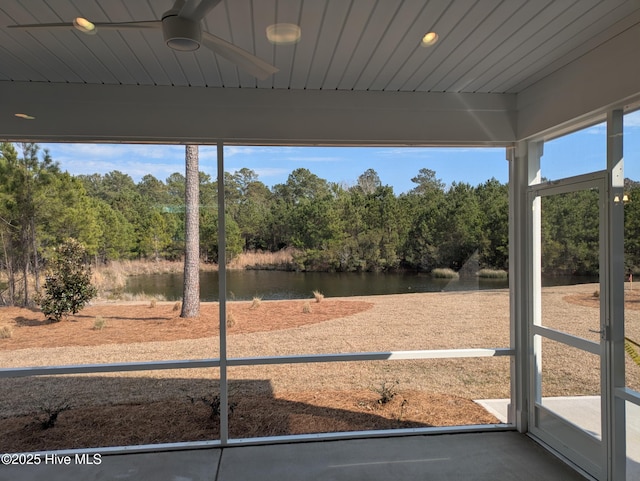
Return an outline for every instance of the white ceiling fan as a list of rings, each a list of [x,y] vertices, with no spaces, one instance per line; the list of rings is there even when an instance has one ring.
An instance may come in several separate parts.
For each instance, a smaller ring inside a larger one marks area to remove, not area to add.
[[[14,28],[29,30],[38,29],[64,29],[75,28],[87,34],[93,34],[100,30],[118,30],[161,29],[167,46],[178,51],[195,51],[202,45],[235,64],[241,69],[259,79],[263,80],[274,74],[278,69],[247,51],[210,33],[202,31],[202,19],[222,0],[175,0],[171,9],[165,12],[160,20],[113,23],[93,23],[83,18],[77,18],[70,23],[28,24],[8,26]]]

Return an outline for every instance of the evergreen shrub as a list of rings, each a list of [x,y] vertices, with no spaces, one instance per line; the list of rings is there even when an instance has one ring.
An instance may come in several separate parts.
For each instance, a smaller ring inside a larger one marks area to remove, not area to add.
[[[44,293],[36,298],[43,312],[52,322],[58,322],[70,314],[77,314],[91,299],[97,295],[97,290],[91,283],[91,269],[85,262],[86,252],[81,243],[71,237],[58,247],[49,263],[49,272],[44,283]]]

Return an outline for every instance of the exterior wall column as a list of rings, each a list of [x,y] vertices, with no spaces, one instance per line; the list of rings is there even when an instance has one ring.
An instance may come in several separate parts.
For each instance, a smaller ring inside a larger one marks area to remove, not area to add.
[[[543,141],[519,141],[507,149],[507,160],[509,160],[509,276],[510,298],[510,346],[516,353],[511,362],[511,405],[509,411],[509,421],[514,423],[520,433],[528,432],[529,410],[531,403],[531,371],[530,364],[532,357],[533,347],[529,333],[529,321],[533,313],[533,291],[530,281],[530,272],[534,268],[533,239],[539,239],[540,219],[539,208],[534,211],[528,204],[527,186],[540,182],[540,160],[543,150]]]
[[[603,364],[608,371],[604,395],[605,419],[603,430],[603,440],[607,440],[608,480],[626,480],[626,460],[625,399],[616,396],[616,388],[625,388],[624,311],[624,206],[623,110],[612,110],[607,114],[607,154],[608,192],[606,212],[606,274],[607,310],[603,335],[605,348]]]
[[[228,443],[228,417],[229,413],[227,367],[227,340],[226,321],[227,317],[226,306],[227,291],[226,286],[226,242],[225,199],[224,195],[225,191],[224,180],[224,146],[223,142],[217,142],[217,186],[218,192],[217,196],[218,206],[218,265],[219,287],[219,311],[220,371],[220,413],[219,417],[220,423],[220,444],[225,447]]]

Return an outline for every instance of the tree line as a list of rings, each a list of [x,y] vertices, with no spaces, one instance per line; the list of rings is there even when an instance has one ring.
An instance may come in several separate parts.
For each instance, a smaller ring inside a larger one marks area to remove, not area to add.
[[[253,170],[243,168],[233,173],[225,172],[226,238],[228,260],[246,250],[276,251],[287,247],[295,248],[295,268],[305,270],[352,271],[383,271],[401,269],[424,271],[445,267],[458,271],[473,258],[475,267],[507,270],[508,266],[508,186],[493,178],[475,186],[457,181],[447,187],[431,169],[421,168],[411,180],[416,186],[406,193],[396,194],[391,186],[383,184],[374,169],[365,170],[353,185],[329,182],[303,167],[292,171],[285,182],[268,188]],[[27,277],[35,276],[37,290],[42,266],[54,248],[70,237],[80,241],[96,266],[118,259],[180,259],[184,256],[185,176],[177,171],[162,181],[149,173],[136,183],[129,175],[116,170],[106,174],[74,175],[62,171],[46,150],[33,143],[17,144],[1,143],[0,148],[0,216],[1,266],[5,280],[3,300],[15,298],[18,289],[29,298]],[[547,274],[597,274],[597,203],[590,192],[543,198],[543,269]],[[199,175],[200,257],[203,262],[217,262],[217,181],[201,171]],[[639,185],[628,181],[630,203],[626,205],[625,235],[628,268],[640,265],[640,202],[633,202]]]

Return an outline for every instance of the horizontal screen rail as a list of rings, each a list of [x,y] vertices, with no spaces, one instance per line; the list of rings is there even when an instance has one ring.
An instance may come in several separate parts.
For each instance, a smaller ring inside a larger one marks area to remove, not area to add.
[[[616,388],[614,392],[616,397],[627,401],[640,406],[640,393],[631,389],[627,388]]]
[[[227,360],[227,366],[242,366],[276,364],[313,363],[326,362],[345,362],[391,360],[409,360],[455,358],[482,357],[510,356],[515,354],[515,350],[504,348],[488,349],[478,348],[476,349],[425,350],[378,352],[373,352],[338,354],[327,354],[284,356],[262,357],[232,358]]]
[[[594,342],[583,338],[546,327],[535,325],[531,327],[533,333],[552,340],[558,342],[589,352],[596,355],[601,355],[601,348],[600,344]]]
[[[400,428],[380,430],[331,432],[323,433],[288,435],[248,438],[231,438],[223,445],[220,440],[194,441],[137,445],[79,448],[16,453],[14,454],[31,454],[43,457],[47,455],[66,456],[72,456],[84,454],[100,454],[104,456],[127,454],[158,453],[176,451],[223,448],[227,447],[258,446],[297,443],[305,443],[315,441],[327,441],[400,437],[434,435],[497,432],[511,432],[516,430],[512,424],[506,423],[502,424],[492,424],[449,426],[410,428]]]
[[[36,376],[99,373],[135,371],[164,370],[220,367],[220,359],[198,359],[192,360],[156,361],[142,362],[93,364],[31,367],[9,368],[0,369],[0,378]]]
[[[472,349],[426,350],[352,353],[338,354],[321,354],[286,356],[278,356],[231,358],[227,360],[227,366],[274,365],[284,364],[334,362],[372,361],[389,360],[407,360],[457,358],[511,356],[515,355],[515,350],[507,348],[474,348]],[[220,367],[220,358],[210,359],[158,361],[121,363],[74,365],[8,368],[0,369],[0,378],[9,378],[35,376],[81,374],[136,371],[207,368]]]

